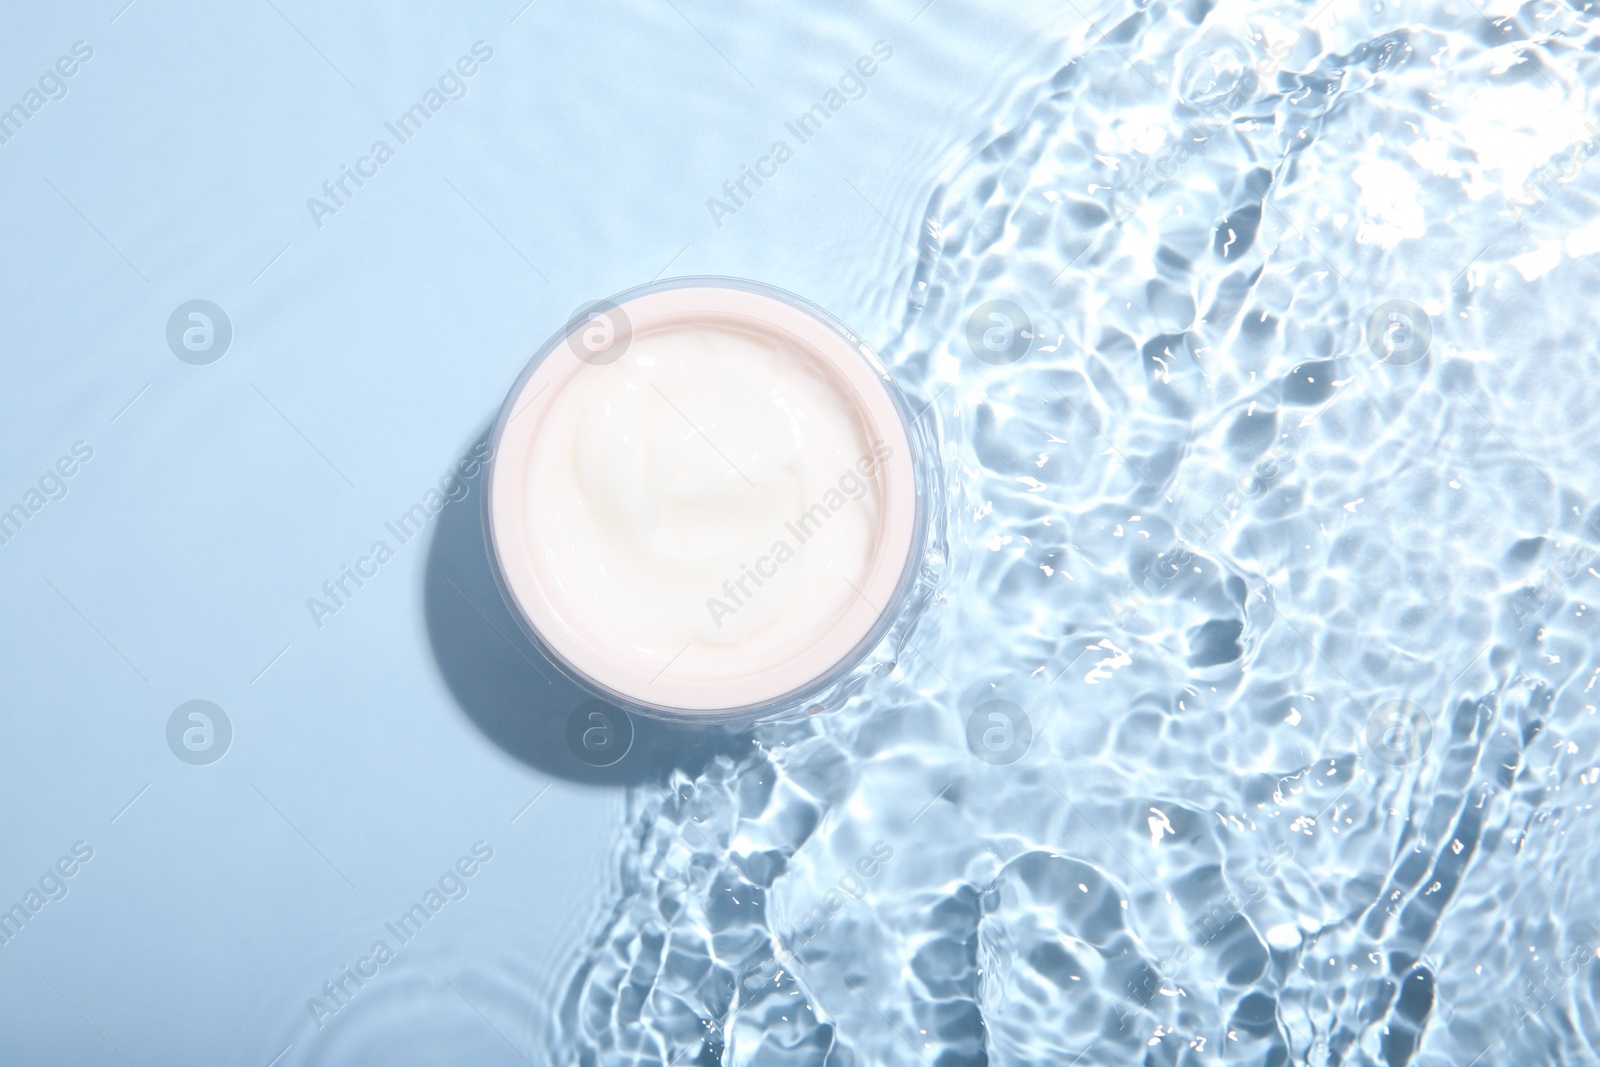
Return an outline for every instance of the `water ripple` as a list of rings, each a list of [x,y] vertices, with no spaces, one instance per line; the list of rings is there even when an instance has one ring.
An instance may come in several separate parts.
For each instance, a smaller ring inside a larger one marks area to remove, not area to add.
[[[1058,71],[1017,70],[1019,121],[984,138],[930,190],[914,253],[902,259],[898,335],[885,355],[909,390],[935,401],[948,538],[926,576],[931,597],[916,628],[896,631],[841,711],[759,728],[745,756],[634,791],[606,920],[569,976],[547,1043],[553,1061],[589,1064],[1121,1064],[1126,1063],[1481,1064],[1598,1062],[1597,851],[1590,845],[1600,732],[1592,593],[1600,574],[1594,282],[1600,167],[1588,164],[1599,43],[1587,8],[1331,2],[1326,5],[1155,3],[1102,23]],[[1026,355],[983,349],[986,327],[1026,327]],[[992,318],[998,300],[1027,320]]]

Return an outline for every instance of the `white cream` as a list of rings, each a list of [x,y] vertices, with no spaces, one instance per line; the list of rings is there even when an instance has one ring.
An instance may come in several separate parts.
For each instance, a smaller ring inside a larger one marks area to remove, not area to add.
[[[643,286],[591,307],[547,342],[510,392],[496,428],[485,502],[491,551],[502,592],[519,621],[552,660],[584,685],[629,707],[674,718],[739,717],[793,705],[844,677],[891,621],[913,571],[923,516],[910,432],[892,385],[875,355],[826,313],[783,291],[732,279],[693,278]]]
[[[581,368],[549,406],[530,444],[525,475],[526,534],[554,588],[545,591],[559,615],[575,630],[604,634],[622,656],[705,679],[768,671],[823,639],[860,596],[877,542],[883,503],[878,471],[893,447],[869,440],[856,407],[818,361],[779,336],[722,324],[677,323],[637,335],[616,362]]]

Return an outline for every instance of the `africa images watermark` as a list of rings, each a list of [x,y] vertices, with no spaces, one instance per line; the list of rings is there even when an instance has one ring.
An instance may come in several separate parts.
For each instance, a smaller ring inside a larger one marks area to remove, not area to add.
[[[69,493],[68,481],[94,456],[94,449],[84,441],[80,440],[73,443],[70,455],[63,455],[42,473],[34,487],[27,488],[19,502],[0,511],[0,545],[7,545],[19,534],[26,523],[49,503],[64,499]]]
[[[322,995],[308,998],[307,1007],[319,1030],[325,1027],[327,1020],[349,1006],[357,993],[381,973],[381,969],[396,958],[399,950],[415,938],[425,925],[450,903],[464,899],[470,891],[470,881],[494,856],[494,849],[486,841],[478,840],[471,846],[470,855],[462,855],[440,875],[435,885],[430,885],[418,901],[394,920],[383,924],[387,936],[375,940],[368,952],[350,965],[343,966],[337,976],[323,984]]]
[[[65,899],[70,889],[68,882],[94,857],[94,849],[85,841],[80,840],[72,844],[70,855],[62,854],[39,878],[35,886],[30,886],[19,902],[0,912],[0,946],[7,945],[20,934],[24,926],[40,913],[47,904]]]
[[[1108,598],[1115,626],[1124,627],[1194,559],[1196,549],[1203,549],[1234,522],[1248,503],[1259,500],[1281,479],[1297,454],[1296,438],[1285,431],[1277,436],[1272,446],[1234,486],[1227,489],[1200,517],[1179,523],[1175,541],[1146,566],[1137,579],[1125,579],[1121,592]],[[1378,364],[1396,368],[1412,366],[1425,358],[1433,345],[1433,321],[1423,308],[1409,300],[1395,299],[1380,304],[1370,313],[1365,328],[1366,346]],[[1309,425],[1342,394],[1336,393],[1319,408],[1299,421],[1300,428]]]
[[[1144,568],[1135,580],[1131,578],[1125,581],[1121,593],[1109,599],[1114,624],[1122,629],[1194,560],[1196,551],[1203,549],[1230,525],[1248,503],[1258,500],[1276,484],[1296,455],[1295,443],[1286,435],[1279,439],[1257,464],[1200,516],[1182,523],[1178,529],[1178,539]]]
[[[19,101],[0,111],[0,145],[7,144],[20,133],[24,125],[50,102],[61,100],[68,95],[69,88],[67,83],[94,55],[94,50],[87,42],[80,40],[73,43],[70,55],[63,54],[38,77],[36,87],[30,87],[22,95]]]
[[[493,447],[486,439],[477,443],[469,456],[440,478],[436,488],[428,488],[420,501],[383,526],[396,543],[392,548],[386,538],[379,538],[352,564],[341,564],[339,573],[322,584],[321,595],[307,598],[306,607],[317,630],[323,628],[324,620],[342,610],[369,581],[377,577],[383,565],[395,558],[398,548],[410,542],[450,503],[464,500],[470,493],[470,482],[493,455]]]
[[[467,79],[473,78],[494,55],[493,47],[480,40],[472,44],[469,55],[462,55],[422,95],[421,99],[402,112],[398,118],[385,124],[385,128],[397,143],[392,147],[386,139],[374,140],[367,153],[350,164],[341,164],[337,177],[323,183],[321,196],[308,197],[306,204],[311,220],[320,231],[325,218],[337,214],[367,182],[378,175],[380,166],[394,158],[397,148],[409,142],[435,114],[441,111],[449,101],[464,99],[468,92]]]
[[[848,902],[861,900],[866,894],[869,883],[881,873],[883,867],[894,855],[894,847],[879,839],[848,869],[811,909],[786,933],[774,936],[772,952],[744,971],[741,981],[747,993],[755,993],[763,986],[775,981],[781,969],[793,960],[797,952],[819,935]]]
[[[221,707],[208,700],[196,699],[184,702],[172,712],[166,723],[165,734],[168,747],[178,759],[192,766],[206,766],[221,760],[231,745],[233,734],[231,719]]]
[[[1231,888],[1203,903],[1198,914],[1186,922],[1188,940],[1182,941],[1143,972],[1139,981],[1129,980],[1123,986],[1137,1007],[1123,1015],[1123,1020],[1149,1005],[1159,995],[1173,992],[1166,988],[1180,969],[1192,959],[1196,952],[1209,946],[1226,932],[1244,913],[1246,907],[1268,897],[1267,879],[1275,878],[1284,864],[1293,859],[1294,849],[1287,843],[1274,844],[1271,856],[1264,855],[1253,864],[1253,870],[1239,879],[1237,890]]]
[[[1292,42],[1284,40],[1268,44],[1267,55],[1256,58],[1229,93],[1196,108],[1200,115],[1180,130],[1169,148],[1157,155],[1129,188],[1112,191],[1111,213],[1118,222],[1126,221],[1160,188],[1173,178],[1177,172],[1206,147],[1212,139],[1228,125],[1243,108],[1254,100],[1263,80],[1275,74],[1292,52]]]
[[[753,565],[743,563],[740,575],[724,581],[721,591],[725,600],[714,595],[707,598],[706,605],[713,623],[720,629],[726,616],[734,615],[754,598],[766,579],[774,579],[780,567],[795,557],[803,546],[850,503],[860,501],[865,497],[879,466],[892,456],[893,450],[887,443],[880,441],[871,445],[872,456],[862,456],[852,468],[848,468],[822,495],[821,500],[813,504],[793,520],[784,523],[784,530],[795,542],[780,537],[773,542],[767,554],[757,557]]]
[[[1524,183],[1521,192],[1526,200],[1511,198],[1512,220],[1519,224],[1542,208],[1553,198],[1560,187],[1573,179],[1588,160],[1600,154],[1600,125],[1591,119],[1585,121],[1584,128],[1590,136],[1574,142],[1549,161],[1532,171]]]
[[[797,145],[803,145],[812,139],[833,116],[841,112],[849,101],[859,100],[867,94],[867,83],[894,54],[893,48],[880,39],[837,79],[837,88],[829,88],[815,104],[794,119],[785,122],[784,127]],[[787,139],[779,138],[771,146],[768,152],[755,160],[753,164],[741,164],[740,174],[725,181],[721,188],[722,197],[710,196],[705,203],[717,229],[722,228],[725,218],[737,213],[767,181],[776,177],[780,168],[794,158],[795,151]]]
[[[1577,975],[1578,971],[1600,955],[1600,928],[1590,921],[1583,921],[1576,924],[1580,936],[1576,946],[1570,953],[1551,962],[1542,962],[1536,977],[1525,977],[1522,983],[1522,997],[1514,1001],[1515,1021],[1519,1029],[1557,998],[1563,986]]]
[[[1509,604],[1519,630],[1525,625],[1528,619],[1546,606],[1555,594],[1585,571],[1600,579],[1595,569],[1600,563],[1600,549],[1584,542],[1575,540],[1567,545],[1562,555],[1543,568],[1537,581],[1517,593]],[[1585,531],[1600,540],[1600,515],[1588,521]]]

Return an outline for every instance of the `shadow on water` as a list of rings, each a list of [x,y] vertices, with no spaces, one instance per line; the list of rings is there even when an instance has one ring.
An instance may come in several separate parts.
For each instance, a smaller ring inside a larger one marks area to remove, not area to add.
[[[468,493],[450,485],[454,498],[435,518],[425,573],[425,609],[431,650],[453,697],[475,726],[510,755],[542,772],[576,782],[598,785],[630,785],[649,780],[662,781],[673,768],[695,773],[715,755],[747,750],[749,737],[720,728],[681,728],[621,711],[599,701],[567,678],[526,638],[499,593],[490,564],[482,517],[483,471],[473,460],[482,444],[474,444],[456,465]],[[609,752],[625,747],[625,755],[613,762]]]

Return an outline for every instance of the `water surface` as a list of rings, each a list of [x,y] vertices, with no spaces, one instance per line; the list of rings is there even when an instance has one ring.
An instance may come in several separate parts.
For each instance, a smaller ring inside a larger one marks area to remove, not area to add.
[[[1065,60],[1016,63],[1004,120],[918,183],[915,228],[875,265],[893,287],[857,315],[937,434],[949,510],[936,594],[910,633],[880,649],[866,684],[842,711],[756,730],[746,755],[631,793],[632,833],[616,849],[609,911],[569,980],[548,1047],[561,1062],[620,1064],[1598,1063],[1596,854],[1587,826],[1598,771],[1592,597],[1599,549],[1594,290],[1600,245],[1593,15],[1566,5],[1333,3],[1147,4],[1092,20],[1069,5],[1041,32]],[[1019,359],[1003,331],[1022,315],[1032,336]]]

